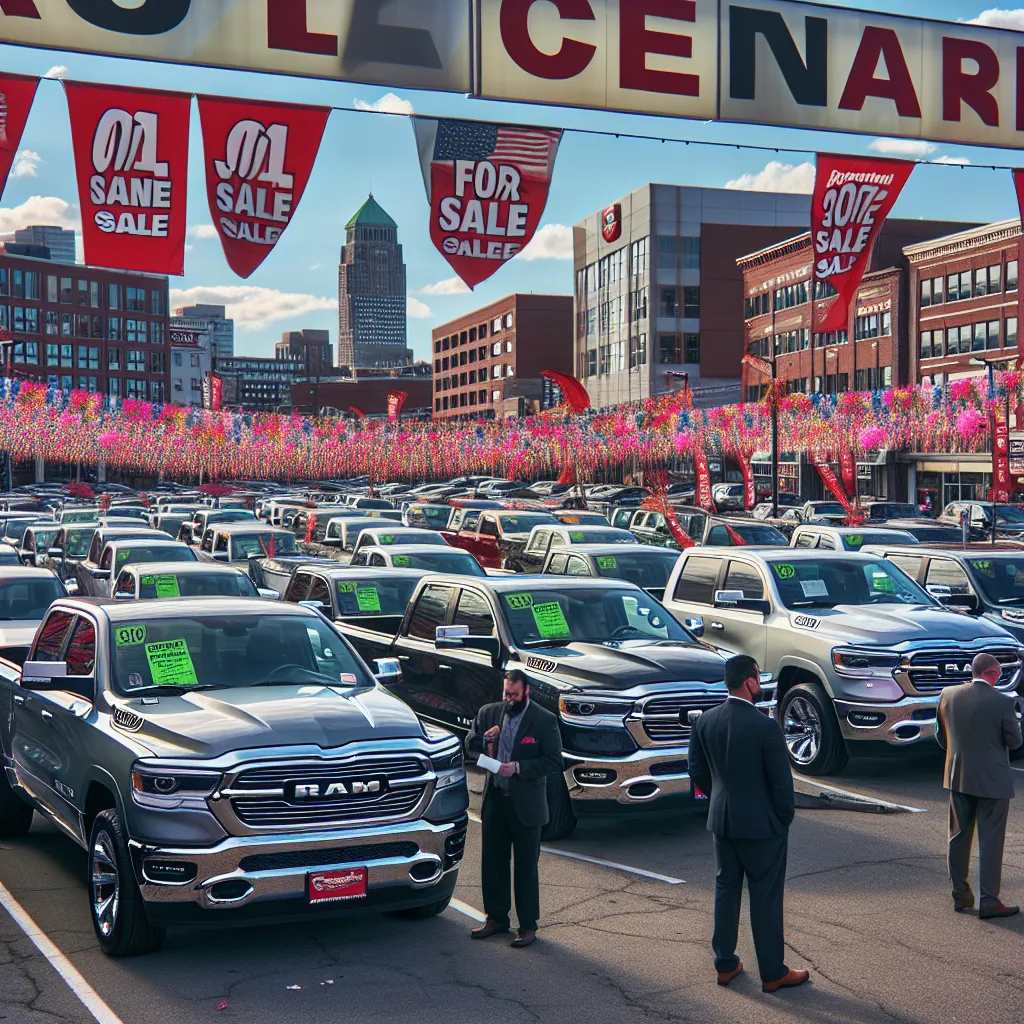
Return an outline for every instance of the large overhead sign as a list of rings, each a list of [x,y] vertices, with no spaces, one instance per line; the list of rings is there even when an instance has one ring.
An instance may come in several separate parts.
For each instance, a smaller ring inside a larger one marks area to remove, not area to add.
[[[484,98],[933,140],[948,143],[1018,148],[1024,138],[1024,37],[1023,33],[780,0],[133,0],[0,0],[0,42],[212,66],[357,81],[388,86],[471,93]]]

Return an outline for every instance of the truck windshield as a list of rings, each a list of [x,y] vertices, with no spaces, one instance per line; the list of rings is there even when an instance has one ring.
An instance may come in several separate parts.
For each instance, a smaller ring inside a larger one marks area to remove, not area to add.
[[[297,553],[296,542],[294,535],[284,533],[280,534],[268,534],[238,535],[233,537],[233,559],[242,560],[254,557],[274,557],[282,555]]]
[[[841,605],[892,604],[936,605],[935,601],[920,587],[894,566],[885,560],[870,561],[834,559],[788,561],[781,558],[768,562],[783,605],[790,609],[829,608]]]
[[[77,511],[64,511],[61,516],[62,523],[73,523],[88,522],[96,520],[100,514],[99,510],[95,509],[89,509]]]
[[[570,528],[569,539],[571,544],[584,543],[606,544],[611,543],[623,543],[636,544],[636,537],[626,530],[611,528],[604,530],[598,529],[574,530]]]
[[[408,511],[408,518],[411,526],[426,526],[431,529],[440,530],[445,529],[450,518],[451,510],[449,506],[416,506]]]
[[[77,558],[84,558],[88,551],[90,544],[95,533],[95,529],[91,530],[81,530],[69,531],[66,536],[66,542],[65,546],[67,556]]]
[[[336,583],[340,616],[347,618],[385,616],[403,616],[410,598],[418,582],[418,578],[404,579],[376,579],[371,582],[340,580]]]
[[[554,522],[554,517],[543,514],[529,514],[507,515],[503,514],[498,517],[504,534],[528,534],[535,526],[548,524]]]
[[[478,576],[486,576],[485,572],[478,561],[468,552],[438,549],[438,552],[392,553],[392,563],[394,567],[420,569],[431,572]]]
[[[65,595],[65,591],[56,577],[21,580],[13,578],[0,582],[0,621],[35,621],[40,620],[53,601]]]
[[[865,545],[889,545],[894,544],[901,545],[918,543],[917,538],[907,532],[892,530],[867,530],[854,533],[844,533],[839,536],[846,551],[858,551]]]
[[[257,593],[252,583],[243,572],[201,572],[144,574],[140,576],[139,599],[152,599],[170,597],[256,597]]]
[[[197,561],[196,555],[193,550],[184,545],[178,546],[164,545],[159,547],[146,545],[142,543],[132,543],[128,547],[116,549],[114,570],[119,570],[126,564],[162,561],[172,562]]]
[[[264,685],[372,686],[373,681],[364,665],[330,624],[315,616],[247,614],[234,612],[229,615],[194,615],[154,618],[140,617],[110,625],[111,677],[116,692],[126,697],[157,691],[186,692],[197,689],[232,689]]]
[[[595,557],[598,576],[623,579],[645,589],[665,588],[669,577],[678,557],[675,553],[661,549],[653,549],[649,551],[621,553]]]
[[[984,557],[967,559],[974,580],[989,602],[1005,605],[1024,605],[1024,556],[988,555]]]
[[[525,589],[501,594],[501,599],[515,643],[522,645],[547,645],[580,642],[602,643],[621,640],[652,639],[693,642],[667,611],[654,599],[633,589],[568,586],[564,588]]]

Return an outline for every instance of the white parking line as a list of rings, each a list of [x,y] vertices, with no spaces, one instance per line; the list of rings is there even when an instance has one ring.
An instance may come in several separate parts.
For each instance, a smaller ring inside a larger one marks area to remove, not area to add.
[[[794,779],[798,780],[813,788],[867,802],[891,809],[914,813],[926,813],[927,809],[898,804],[887,801],[872,795],[864,794],[820,783],[815,779],[803,776],[794,772]]]
[[[68,959],[38,926],[2,883],[0,883],[0,906],[3,906],[33,944],[47,960],[99,1024],[122,1024],[121,1020],[100,997]]]
[[[450,908],[470,918],[475,921],[482,923],[486,921],[486,915],[480,911],[460,900],[453,898],[449,903]]]
[[[542,846],[540,852],[548,854],[589,863],[667,883],[672,885],[685,884],[685,880],[615,862],[558,849]],[[482,820],[476,812],[468,811],[469,819],[480,825]]]

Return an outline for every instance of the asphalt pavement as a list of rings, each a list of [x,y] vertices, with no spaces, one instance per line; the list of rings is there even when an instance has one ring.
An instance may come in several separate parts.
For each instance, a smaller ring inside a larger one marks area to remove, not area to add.
[[[120,962],[106,958],[95,944],[86,907],[85,854],[38,818],[28,838],[0,843],[0,882],[22,923],[0,909],[0,1020],[6,1024],[51,1024],[56,1020],[110,1024],[187,1024],[237,1020],[292,1024],[406,1022],[519,1022],[569,1020],[598,1024],[673,1022],[986,1022],[1018,1021],[1024,1011],[1024,917],[989,923],[953,912],[945,869],[946,806],[938,751],[853,762],[840,778],[798,781],[802,804],[791,832],[786,910],[790,966],[810,969],[813,982],[796,991],[762,994],[748,926],[741,927],[740,954],[749,972],[726,990],[716,986],[710,949],[714,874],[711,841],[699,811],[584,819],[571,839],[551,845],[541,858],[542,924],[539,942],[524,951],[508,948],[509,935],[472,943],[468,934],[482,906],[479,885],[480,826],[472,823],[455,905],[436,919],[416,923],[375,916],[343,922],[236,929],[172,930],[162,952]],[[1024,802],[1011,806],[1002,890],[1007,902],[1024,901]],[[60,974],[25,934],[26,918],[35,922],[55,963],[53,947],[67,958]],[[854,810],[834,789],[869,798]]]

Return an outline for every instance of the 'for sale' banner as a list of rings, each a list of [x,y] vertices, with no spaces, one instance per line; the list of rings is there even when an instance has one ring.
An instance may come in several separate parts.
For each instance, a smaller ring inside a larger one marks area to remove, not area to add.
[[[0,194],[2,192],[19,149],[23,133],[34,99],[39,81],[38,77],[30,77],[3,73],[0,77]]]
[[[823,317],[815,322],[815,331],[822,333],[846,329],[849,310],[868,265],[872,245],[914,167],[912,162],[830,154],[818,154],[816,180],[811,212],[814,255],[814,282],[830,284],[839,294]]]
[[[85,262],[92,265],[160,274],[179,275],[184,273],[190,104],[190,94],[112,87],[65,81],[69,109],[82,215]]]
[[[414,128],[427,194],[431,204],[430,230],[432,242],[470,289],[492,276],[529,243],[538,228],[546,203],[562,131],[478,122],[414,118]]]
[[[203,135],[209,207],[229,265],[239,277],[248,278],[270,254],[295,214],[315,162],[330,111],[329,108],[275,104],[200,95],[198,102]]]

